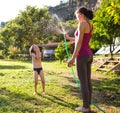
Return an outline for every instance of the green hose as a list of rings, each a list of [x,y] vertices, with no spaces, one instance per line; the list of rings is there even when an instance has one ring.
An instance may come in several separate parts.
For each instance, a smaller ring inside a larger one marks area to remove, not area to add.
[[[77,79],[72,65],[71,69],[73,77],[78,87],[80,88],[80,83]],[[106,113],[106,111],[105,111],[96,104],[96,103],[92,101],[91,104],[95,106],[98,110],[104,113]],[[66,39],[64,37],[64,44],[68,58],[69,59],[70,59],[70,55],[68,51],[68,48],[66,43]]]

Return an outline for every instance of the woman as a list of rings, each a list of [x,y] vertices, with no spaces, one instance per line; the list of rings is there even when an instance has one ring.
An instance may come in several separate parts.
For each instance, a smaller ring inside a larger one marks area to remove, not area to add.
[[[83,105],[82,107],[78,107],[74,110],[77,110],[83,112],[88,112],[92,109],[90,108],[91,100],[92,89],[91,82],[91,64],[93,60],[93,54],[90,48],[89,43],[90,40],[92,36],[93,28],[93,27],[89,20],[93,19],[93,12],[84,7],[81,7],[77,9],[75,13],[78,21],[78,27],[75,33],[75,38],[71,37],[67,34],[64,35],[65,38],[71,40],[75,40],[75,46],[73,54],[71,58],[68,62],[68,67],[72,66],[76,58],[76,62],[77,74],[81,85],[81,89],[83,101]]]

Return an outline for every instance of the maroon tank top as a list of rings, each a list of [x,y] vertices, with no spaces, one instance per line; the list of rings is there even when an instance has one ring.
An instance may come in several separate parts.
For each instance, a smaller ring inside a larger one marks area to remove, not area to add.
[[[89,45],[90,40],[92,36],[92,34],[93,26],[91,29],[90,24],[91,23],[88,23],[90,28],[90,32],[88,33],[84,33],[84,34],[81,47],[77,55],[77,57],[89,55],[92,55],[93,53]],[[78,41],[78,37],[79,39],[78,34],[78,30],[76,30],[75,35],[75,46]]]

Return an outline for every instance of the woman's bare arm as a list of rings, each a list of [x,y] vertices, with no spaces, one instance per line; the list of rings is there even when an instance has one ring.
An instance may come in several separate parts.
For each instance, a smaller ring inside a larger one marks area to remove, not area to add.
[[[78,35],[79,39],[78,37],[78,41],[74,50],[72,58],[73,57],[74,59],[77,55],[81,47],[84,33],[85,31],[85,25],[84,24],[86,23],[80,23],[78,26],[78,31],[79,29]]]
[[[75,39],[75,37],[71,37],[67,34],[65,34],[64,37],[65,38],[69,40],[70,40],[74,41]]]

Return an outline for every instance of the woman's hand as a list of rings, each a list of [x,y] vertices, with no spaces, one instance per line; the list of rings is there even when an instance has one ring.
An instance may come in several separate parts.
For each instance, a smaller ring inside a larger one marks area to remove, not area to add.
[[[75,37],[72,37],[67,34],[64,34],[64,38],[70,40],[74,41],[75,39]]]
[[[64,38],[69,39],[70,38],[68,34],[64,34]]]
[[[68,62],[68,67],[70,67],[74,64],[75,60],[75,58],[71,58]]]

